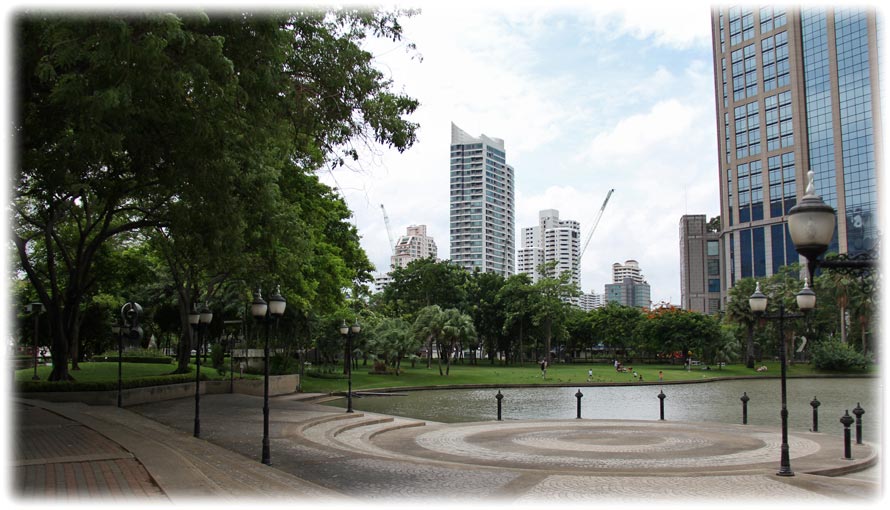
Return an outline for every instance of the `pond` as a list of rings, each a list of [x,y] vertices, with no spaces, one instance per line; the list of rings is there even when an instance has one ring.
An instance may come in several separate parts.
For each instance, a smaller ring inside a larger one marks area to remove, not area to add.
[[[659,390],[665,393],[665,419],[676,421],[704,421],[730,423],[742,423],[742,404],[740,398],[746,392],[748,396],[748,423],[754,425],[776,426],[780,425],[780,381],[776,379],[748,379],[689,384],[588,387],[582,387],[582,419],[659,420]],[[843,434],[843,428],[839,421],[846,410],[852,411],[858,402],[867,413],[863,416],[863,430],[877,431],[880,425],[883,384],[880,378],[794,378],[787,381],[789,429],[808,430],[812,428],[813,409],[809,403],[815,398],[819,399],[818,415],[820,432]],[[392,396],[373,396],[353,397],[354,410],[408,417],[445,423],[493,420],[497,415],[496,389],[454,389],[400,392]],[[504,419],[570,419],[576,417],[578,387],[546,388],[503,388],[502,413]],[[328,404],[345,408],[345,399],[339,399]],[[865,440],[877,441],[877,432],[870,439],[866,435]]]

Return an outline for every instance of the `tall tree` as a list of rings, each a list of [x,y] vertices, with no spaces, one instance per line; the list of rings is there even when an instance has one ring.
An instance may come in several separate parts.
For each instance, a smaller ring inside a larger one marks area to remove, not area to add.
[[[745,363],[747,368],[754,369],[755,365],[754,326],[755,319],[748,302],[749,297],[753,294],[755,290],[756,282],[750,278],[746,278],[737,281],[730,290],[726,306],[726,318],[731,321],[741,325],[746,333]]]
[[[503,329],[506,318],[504,308],[498,305],[497,300],[498,294],[504,286],[505,278],[498,274],[487,272],[474,272],[468,283],[468,304],[469,312],[473,318],[474,325],[492,364],[494,363],[499,344],[503,342],[505,335]]]
[[[504,312],[504,318],[503,331],[507,338],[516,338],[516,347],[509,341],[501,345],[499,350],[503,351],[505,364],[510,358],[510,351],[516,351],[517,359],[520,364],[524,361],[524,339],[532,322],[534,306],[537,295],[533,290],[531,277],[523,272],[506,278],[504,285],[498,293],[495,302],[498,308]]]
[[[571,274],[567,271],[556,275],[556,261],[551,261],[541,266],[538,271],[543,275],[531,286],[538,295],[534,316],[534,322],[542,327],[545,343],[545,358],[548,364],[552,362],[551,357],[551,344],[555,331],[558,337],[565,337],[565,322],[570,304],[570,299],[581,295],[577,285],[571,281]]]
[[[390,92],[392,82],[373,66],[373,56],[360,47],[366,36],[400,39],[399,17],[408,13],[344,9],[295,13],[179,16],[171,14],[73,16],[40,14],[21,16],[16,25],[19,40],[16,134],[18,165],[14,180],[13,237],[22,268],[47,310],[52,323],[54,368],[51,380],[68,379],[67,363],[72,344],[76,347],[83,299],[95,285],[94,262],[101,245],[123,233],[150,227],[176,243],[170,251],[184,270],[180,285],[187,290],[180,309],[187,311],[199,288],[208,288],[222,266],[221,255],[256,242],[281,206],[281,177],[294,172],[310,173],[326,162],[337,165],[359,156],[353,142],[381,143],[404,151],[415,141],[416,125],[403,118],[418,106],[414,99]],[[284,216],[292,218],[300,209],[291,203]]]
[[[445,355],[446,367],[444,375],[449,375],[453,357],[456,349],[463,347],[468,340],[476,338],[476,333],[472,319],[469,315],[461,313],[459,310],[453,308],[442,311],[442,327],[440,339],[439,360],[439,371],[442,376],[441,359]]]

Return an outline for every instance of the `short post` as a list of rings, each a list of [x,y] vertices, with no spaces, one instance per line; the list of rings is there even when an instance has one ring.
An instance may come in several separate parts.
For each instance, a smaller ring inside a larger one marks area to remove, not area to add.
[[[818,408],[821,404],[815,396],[814,399],[810,403],[813,409],[813,423],[812,432],[818,432]]]
[[[748,402],[750,399],[744,391],[743,395],[740,399],[742,403],[742,424],[748,424]]]
[[[866,413],[860,406],[858,401],[856,408],[852,411],[855,416],[855,422],[856,444],[862,444],[862,415]]]
[[[496,398],[497,402],[497,420],[500,421],[502,420],[502,399],[504,398],[499,389],[498,392],[495,398]]]
[[[583,395],[580,390],[579,388],[575,396],[577,400],[577,419],[581,419],[581,399]]]
[[[851,448],[851,438],[850,425],[853,424],[854,420],[849,414],[849,412],[847,409],[844,416],[840,418],[840,422],[844,425],[844,459],[852,459]]]
[[[660,401],[660,420],[664,421],[664,400],[666,396],[663,392],[663,390],[660,390],[658,397]]]

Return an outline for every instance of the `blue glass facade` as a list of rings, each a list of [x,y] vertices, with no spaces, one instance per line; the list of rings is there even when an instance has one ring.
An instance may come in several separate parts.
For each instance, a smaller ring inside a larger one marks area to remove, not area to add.
[[[873,63],[877,61],[879,22],[875,9],[815,7],[789,11],[779,7],[743,7],[713,8],[715,85],[720,164],[723,263],[727,266],[722,283],[724,293],[738,278],[767,276],[799,260],[787,230],[786,215],[805,193],[807,171],[814,170],[816,192],[838,211],[838,235],[828,250],[853,254],[872,248],[877,241],[878,221],[876,176],[879,172],[874,126],[881,126],[873,105],[879,104],[878,72]]]
[[[861,10],[841,9],[836,12],[835,27],[837,53],[840,123],[843,165],[847,252],[853,254],[871,249],[877,241],[877,200],[876,171],[872,106],[871,73],[869,60],[868,20]]]

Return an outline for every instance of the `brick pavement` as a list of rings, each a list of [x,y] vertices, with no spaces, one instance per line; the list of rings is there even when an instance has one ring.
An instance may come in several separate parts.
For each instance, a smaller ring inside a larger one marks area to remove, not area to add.
[[[776,431],[753,427],[662,422],[612,423],[602,420],[514,421],[451,425],[360,413],[346,415],[342,410],[298,401],[297,395],[272,398],[271,428],[272,466],[259,464],[262,398],[243,395],[209,395],[202,399],[202,439],[191,437],[195,404],[188,398],[126,408],[18,400],[14,405],[13,492],[20,501],[136,500],[181,503],[203,498],[216,502],[243,498],[336,502],[352,497],[371,502],[426,500],[478,503],[559,501],[654,502],[669,496],[702,501],[772,497],[784,501],[855,501],[859,507],[878,500],[881,494],[880,480],[822,476],[874,466],[879,446],[857,446],[855,461],[840,460],[835,439],[800,431],[792,435],[792,463],[796,477],[776,477]],[[632,470],[616,469],[613,458],[621,457]]]
[[[14,494],[27,500],[44,499],[75,501],[88,499],[114,501],[139,499],[166,501],[167,498],[138,459],[114,442],[80,423],[35,406],[16,404],[14,411],[17,422],[12,434],[14,459],[12,474]]]

